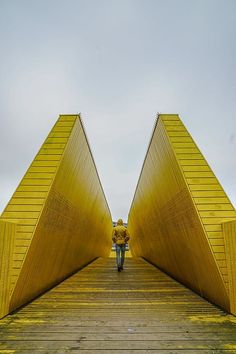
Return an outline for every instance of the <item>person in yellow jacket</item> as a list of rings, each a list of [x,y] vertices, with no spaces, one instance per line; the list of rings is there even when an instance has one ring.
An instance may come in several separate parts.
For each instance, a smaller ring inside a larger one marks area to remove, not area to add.
[[[122,271],[125,257],[125,249],[130,237],[129,236],[127,229],[123,224],[123,220],[121,219],[120,218],[117,222],[117,225],[114,227],[113,232],[112,239],[115,244],[116,252],[116,259],[118,272]]]

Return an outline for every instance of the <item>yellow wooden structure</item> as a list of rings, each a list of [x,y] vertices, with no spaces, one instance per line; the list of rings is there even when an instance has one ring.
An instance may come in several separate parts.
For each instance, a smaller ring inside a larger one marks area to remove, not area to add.
[[[96,258],[109,256],[111,248],[112,219],[97,172],[81,120],[79,115],[61,115],[30,166],[0,218],[0,318],[46,291]],[[128,227],[131,236],[130,248],[134,256],[143,257],[179,281],[227,311],[236,315],[236,212],[218,181],[190,135],[177,115],[159,115],[154,130],[137,186],[129,214]]]
[[[97,172],[80,117],[76,115],[61,115],[36,156],[2,214],[0,220],[0,254],[1,258],[0,281],[0,318],[39,295],[97,257],[108,256],[111,248],[112,219]]]
[[[128,228],[131,235],[130,246],[133,255],[143,257],[204,297],[228,311],[236,315],[236,212],[220,184],[190,135],[177,115],[171,115],[159,114],[142,169],[129,214]]]

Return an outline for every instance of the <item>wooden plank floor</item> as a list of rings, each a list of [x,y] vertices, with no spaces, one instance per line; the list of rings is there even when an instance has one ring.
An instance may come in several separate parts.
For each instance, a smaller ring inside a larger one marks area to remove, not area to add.
[[[143,260],[130,258],[126,259],[126,269],[120,273],[116,271],[114,258],[97,260],[27,306],[0,321],[0,353],[108,353],[185,353],[236,353],[236,318],[225,313],[201,298]]]

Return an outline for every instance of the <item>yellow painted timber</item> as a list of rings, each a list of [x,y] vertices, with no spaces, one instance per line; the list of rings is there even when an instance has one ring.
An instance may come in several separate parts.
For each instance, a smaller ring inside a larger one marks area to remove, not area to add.
[[[144,353],[161,354],[235,354],[236,334],[236,318],[205,301],[188,289],[141,259],[126,258],[124,272],[118,273],[115,267],[115,261],[111,258],[100,258],[95,261],[25,307],[0,322],[1,339],[0,344],[0,353],[14,353],[19,354],[48,353],[117,354],[140,354]]]
[[[108,256],[111,248],[112,221],[110,213],[88,143],[80,117],[76,115],[61,115],[46,139],[2,214],[0,220],[9,221],[17,226],[17,231],[14,231],[9,239],[14,245],[9,258],[10,266],[4,272],[4,276],[7,280],[8,297],[1,306],[1,317],[22,305],[62,280],[75,271],[99,256]],[[5,242],[4,234],[1,233],[0,243]],[[4,245],[7,250],[12,243]],[[1,258],[2,262],[6,258]]]
[[[227,272],[229,280],[229,286],[230,306],[230,310],[235,316],[236,314],[236,221],[229,221],[231,222],[226,222],[222,224],[225,243],[226,253]]]
[[[9,312],[9,303],[11,279],[11,273],[13,269],[12,265],[13,261],[14,242],[16,235],[16,228],[17,226],[13,223],[4,220],[0,220],[0,258],[1,262],[0,273],[0,318],[4,316],[5,314]]]
[[[234,208],[191,136],[181,121],[178,115],[166,115],[162,114],[158,117],[137,186],[129,214],[128,228],[131,235],[130,246],[132,253],[136,256],[142,256],[206,298],[228,311],[232,311],[229,283],[230,275],[226,264],[229,257],[222,229],[222,222],[236,220],[236,213]]]

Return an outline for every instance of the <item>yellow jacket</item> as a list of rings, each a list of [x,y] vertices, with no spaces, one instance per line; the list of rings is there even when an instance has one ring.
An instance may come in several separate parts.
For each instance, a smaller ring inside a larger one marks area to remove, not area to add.
[[[129,236],[127,229],[123,224],[123,220],[121,219],[120,218],[117,222],[117,226],[115,226],[113,230],[113,234],[112,238],[113,242],[117,244],[118,245],[126,244],[129,240],[130,237]]]

